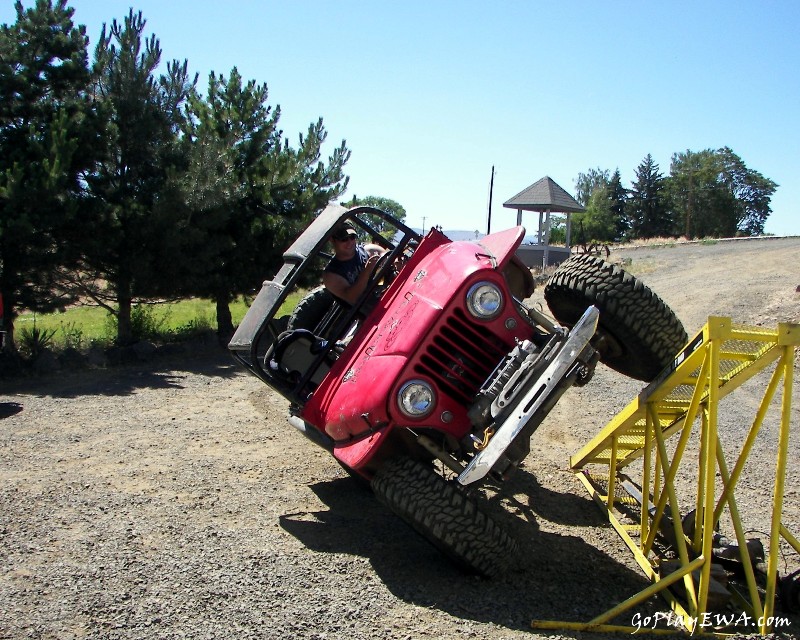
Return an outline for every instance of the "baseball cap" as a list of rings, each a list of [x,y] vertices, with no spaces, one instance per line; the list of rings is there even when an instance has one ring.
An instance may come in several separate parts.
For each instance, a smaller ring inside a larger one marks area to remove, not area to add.
[[[355,229],[351,223],[347,222],[343,222],[337,226],[332,234],[333,239],[341,241],[345,240],[352,236],[353,237],[357,237],[357,233]]]

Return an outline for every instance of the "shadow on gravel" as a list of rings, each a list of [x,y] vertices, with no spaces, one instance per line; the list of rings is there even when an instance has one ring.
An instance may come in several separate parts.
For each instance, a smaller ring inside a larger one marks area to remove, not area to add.
[[[73,398],[83,396],[98,395],[119,396],[132,394],[141,389],[156,389],[183,388],[188,375],[199,375],[208,377],[230,378],[244,371],[242,367],[236,364],[227,350],[220,348],[208,348],[201,352],[153,359],[149,361],[100,369],[84,369],[72,371],[62,371],[45,375],[25,377],[4,381],[3,390],[4,394],[30,395],[40,397]]]
[[[331,510],[283,515],[280,519],[280,526],[314,552],[341,553],[367,558],[386,587],[398,598],[422,607],[438,609],[461,619],[496,624],[509,629],[531,631],[530,622],[535,619],[586,622],[649,585],[642,575],[629,569],[585,541],[578,530],[574,536],[543,532],[537,523],[506,513],[507,523],[520,544],[520,551],[508,574],[489,581],[460,572],[410,528],[378,503],[369,491],[348,478],[314,484],[310,488]],[[600,518],[576,516],[576,510],[590,510],[589,505],[570,494],[560,495],[542,489],[529,473],[531,504],[542,498],[552,502],[546,513],[555,522],[581,521],[584,526],[599,526]],[[559,515],[557,506],[558,498],[564,499],[564,512]]]
[[[527,508],[540,517],[551,522],[568,526],[603,526],[606,522],[602,514],[589,496],[559,493],[541,485],[533,474],[520,468],[513,479],[514,487],[521,486],[529,498]]]
[[[22,411],[24,405],[14,402],[0,402],[0,419],[8,418]]]

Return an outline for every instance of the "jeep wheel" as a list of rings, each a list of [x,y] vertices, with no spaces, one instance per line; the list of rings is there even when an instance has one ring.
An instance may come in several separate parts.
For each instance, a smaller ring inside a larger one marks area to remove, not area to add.
[[[288,325],[288,330],[301,329],[305,329],[314,332],[316,328],[330,309],[334,302],[334,296],[323,286],[318,286],[305,295],[291,314]]]
[[[447,556],[462,569],[488,577],[502,573],[513,558],[517,547],[515,540],[491,518],[481,510],[478,504],[458,487],[447,482],[431,468],[410,458],[397,458],[385,464],[372,480],[372,488],[379,500]]]
[[[686,343],[687,335],[683,325],[670,308],[645,285],[619,267],[590,254],[578,254],[563,262],[546,285],[543,296],[558,322],[572,326],[589,306],[594,305],[600,310],[600,316],[596,344],[603,363],[627,376],[646,381],[654,379]]]

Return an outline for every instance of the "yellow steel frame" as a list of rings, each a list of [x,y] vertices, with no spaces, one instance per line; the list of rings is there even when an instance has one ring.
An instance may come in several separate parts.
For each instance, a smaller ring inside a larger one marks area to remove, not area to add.
[[[728,317],[709,317],[708,322],[677,356],[672,367],[621,411],[602,431],[570,459],[571,467],[632,552],[653,585],[587,623],[533,621],[534,628],[610,631],[635,631],[635,627],[611,625],[607,622],[657,593],[665,597],[688,632],[705,634],[706,630],[699,622],[707,619],[713,534],[723,512],[727,508],[745,568],[747,594],[734,594],[737,604],[757,622],[759,634],[771,632],[777,577],[777,564],[781,537],[800,553],[800,543],[782,522],[784,487],[788,449],[795,349],[800,345],[800,324],[781,323],[775,330],[734,325]],[[782,382],[782,393],[768,553],[766,589],[762,601],[751,564],[735,492],[768,409]],[[777,360],[777,363],[742,448],[731,469],[717,434],[719,400]],[[692,457],[692,464],[699,462],[693,534],[685,534],[674,482],[693,427],[699,416],[699,459]],[[640,503],[641,517],[637,524],[625,524],[617,507],[623,503],[619,484],[627,478],[621,471],[638,459],[642,459]],[[665,577],[659,574],[659,561],[653,547],[658,530],[671,529],[681,568]],[[681,603],[667,587],[683,579],[687,599]],[[586,468],[591,465],[607,467],[599,483]],[[671,459],[666,446],[667,438],[679,434]],[[722,486],[718,497],[715,492],[720,479]],[[659,631],[674,634],[675,629]]]

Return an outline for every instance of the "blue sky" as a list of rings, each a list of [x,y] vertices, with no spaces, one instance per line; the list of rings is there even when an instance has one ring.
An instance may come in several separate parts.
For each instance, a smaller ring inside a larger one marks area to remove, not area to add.
[[[200,74],[199,86],[204,92],[211,69],[226,76],[235,65],[244,78],[268,83],[271,104],[282,107],[281,125],[290,142],[321,116],[329,133],[327,153],[345,139],[353,155],[345,170],[351,179],[347,195],[389,197],[405,206],[411,226],[441,224],[447,229],[486,230],[491,170],[495,167],[492,230],[515,225],[516,213],[501,204],[546,174],[572,194],[576,175],[591,168],[620,169],[624,185],[630,186],[636,168],[649,152],[666,175],[673,152],[730,146],[748,166],[778,183],[766,231],[777,234],[800,234],[800,40],[796,35],[800,1],[651,2],[538,1],[374,1],[138,0],[71,0],[76,23],[86,24],[92,52],[103,22],[124,18],[131,6],[147,19],[146,33],[159,37],[164,59],[188,59],[190,70]],[[0,22],[14,22],[12,3],[7,0],[0,11]],[[535,213],[522,220],[530,231],[536,226]]]

